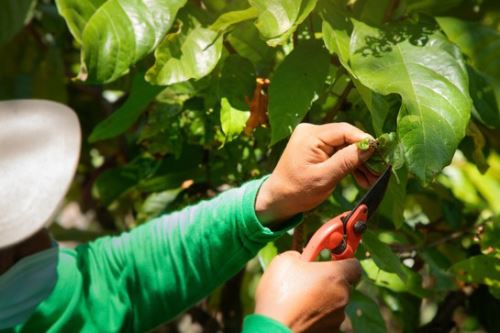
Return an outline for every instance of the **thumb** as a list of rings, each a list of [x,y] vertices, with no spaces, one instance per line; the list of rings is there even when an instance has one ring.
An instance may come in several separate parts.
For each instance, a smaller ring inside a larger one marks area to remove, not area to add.
[[[361,267],[357,259],[352,258],[343,260],[324,262],[320,262],[314,263],[323,274],[323,276],[329,280],[340,278],[346,281],[351,285],[355,285],[359,280],[361,276]]]
[[[368,160],[375,150],[369,149],[365,151],[359,149],[356,144],[351,144],[339,150],[335,153],[327,160],[324,163],[324,165],[327,170],[326,172],[332,175],[335,182],[339,181],[350,173],[361,166],[364,161]]]

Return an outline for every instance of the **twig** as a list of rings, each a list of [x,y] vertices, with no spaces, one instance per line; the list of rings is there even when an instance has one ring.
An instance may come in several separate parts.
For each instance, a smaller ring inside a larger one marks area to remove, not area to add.
[[[292,250],[302,252],[304,243],[304,224],[301,224],[296,227],[295,227],[292,240]]]
[[[323,123],[327,123],[332,122],[335,116],[344,106],[347,100],[347,98],[351,90],[354,86],[351,80],[349,82],[344,89],[341,94],[337,102],[330,112],[324,117],[323,122]]]

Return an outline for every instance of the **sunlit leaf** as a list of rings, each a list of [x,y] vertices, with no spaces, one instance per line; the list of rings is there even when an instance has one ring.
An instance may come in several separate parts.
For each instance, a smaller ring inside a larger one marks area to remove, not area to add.
[[[284,42],[295,30],[298,25],[303,22],[314,8],[316,4],[317,0],[290,0],[286,1],[276,0],[249,0],[250,4],[258,10],[259,16],[256,24],[261,34],[267,41],[268,45],[275,46]]]
[[[405,268],[406,280],[404,282],[398,274],[388,272],[379,268],[373,259],[365,259],[360,261],[362,267],[369,279],[373,281],[378,286],[386,288],[396,292],[408,292],[419,297],[429,296],[430,292],[422,288],[421,283],[422,283],[420,275]]]
[[[320,43],[312,41],[303,42],[289,54],[277,69],[271,81],[269,92],[269,117],[272,133],[272,138],[271,142],[274,143],[289,136],[295,127],[303,118],[309,109],[314,99],[320,94],[324,84],[328,70],[329,62],[328,52],[322,47]],[[304,66],[305,62],[310,65]]]
[[[354,26],[350,46],[350,60],[351,68],[361,83],[378,93],[385,95],[393,93],[401,94],[403,104],[398,117],[398,135],[404,148],[406,161],[411,172],[424,182],[430,181],[436,173],[449,163],[458,144],[464,136],[471,110],[471,102],[468,92],[468,82],[466,69],[458,49],[445,38],[432,23],[421,21],[417,23],[405,22],[393,25],[383,30],[371,27],[361,22],[353,20]]]
[[[223,131],[226,136],[226,140],[230,141],[241,133],[245,127],[248,118],[251,112],[243,110],[234,109],[226,98],[222,98],[221,103],[221,109],[220,113],[221,121],[221,126]]]
[[[209,28],[216,31],[225,31],[231,26],[238,23],[252,19],[256,18],[258,14],[257,10],[253,7],[244,10],[228,12],[221,15],[217,19]]]
[[[264,270],[269,266],[271,262],[278,254],[278,250],[274,243],[273,242],[269,242],[266,246],[261,249],[258,254],[258,258],[261,265]]]
[[[82,44],[81,68],[79,78],[93,82],[110,82],[127,73],[130,66],[155,49],[172,25],[178,10],[185,4],[187,0],[156,0],[145,2],[130,0],[111,0],[107,1],[91,0],[76,1],[70,0],[57,0],[59,11],[66,21],[76,39]]]
[[[213,30],[197,27],[190,31],[186,37],[183,36],[182,31],[170,34],[158,47],[155,52],[156,63],[150,68],[146,74],[146,80],[155,85],[168,85],[193,79],[199,79],[210,73],[214,68],[221,57],[222,47],[222,36]]]

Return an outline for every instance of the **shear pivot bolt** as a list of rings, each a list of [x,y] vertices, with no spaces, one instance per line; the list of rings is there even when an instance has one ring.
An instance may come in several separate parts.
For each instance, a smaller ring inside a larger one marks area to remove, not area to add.
[[[343,239],[341,243],[338,246],[331,250],[332,253],[335,254],[340,254],[344,252],[347,246],[345,239]]]
[[[363,221],[357,221],[354,225],[354,229],[355,233],[360,234],[361,234],[366,230],[367,226],[365,222]]]

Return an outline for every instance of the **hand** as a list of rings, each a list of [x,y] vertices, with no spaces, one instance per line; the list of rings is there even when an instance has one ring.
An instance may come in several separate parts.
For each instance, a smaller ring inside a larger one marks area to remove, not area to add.
[[[298,213],[313,209],[326,199],[332,192],[339,181],[348,174],[353,172],[356,180],[360,186],[367,187],[378,178],[361,165],[372,155],[373,151],[362,151],[358,149],[355,143],[363,139],[372,136],[347,123],[334,123],[322,125],[302,124],[298,125],[291,137],[275,169],[270,177],[262,186],[257,196],[255,207],[258,218],[265,224],[282,221],[293,216]]]
[[[300,254],[294,251],[290,251],[279,255],[272,262],[259,283],[256,293],[256,306],[255,313],[267,316],[282,323],[291,329],[294,333],[311,332],[337,332],[345,317],[344,309],[348,302],[351,287],[359,280],[361,272],[359,262],[355,259],[348,259],[339,261],[321,262],[307,262],[300,259]]]

